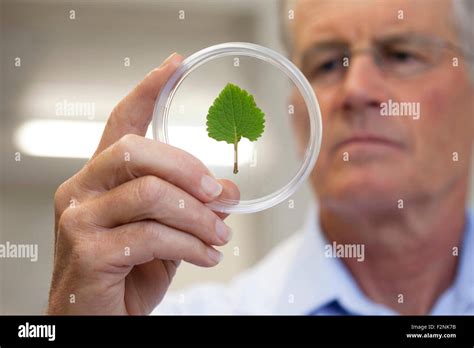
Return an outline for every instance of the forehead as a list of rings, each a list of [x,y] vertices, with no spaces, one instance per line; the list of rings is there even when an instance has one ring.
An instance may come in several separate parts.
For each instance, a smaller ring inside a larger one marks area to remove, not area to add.
[[[293,24],[295,49],[299,51],[316,41],[332,39],[336,38],[351,41],[369,39],[382,35],[403,32],[414,32],[435,35],[447,39],[455,39],[451,18],[451,0],[320,0],[296,0],[295,7],[295,19]]]

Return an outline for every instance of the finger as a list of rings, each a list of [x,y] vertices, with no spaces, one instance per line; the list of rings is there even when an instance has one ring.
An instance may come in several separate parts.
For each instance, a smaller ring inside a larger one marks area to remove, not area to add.
[[[134,135],[126,135],[89,162],[78,177],[83,187],[87,187],[91,191],[101,192],[109,190],[135,178],[148,175],[159,177],[177,186],[203,202],[209,202],[221,194],[223,187],[212,175],[206,166],[194,156],[178,148],[160,142]]]
[[[111,234],[111,238],[114,248],[108,248],[109,253],[106,257],[111,264],[118,265],[133,266],[149,262],[155,259],[170,260],[176,261],[183,260],[204,267],[210,267],[219,263],[222,259],[222,255],[219,251],[204,243],[199,239],[189,234],[159,223],[152,221],[141,221],[120,226],[106,232]],[[122,252],[127,249],[127,253]]]
[[[170,284],[176,273],[177,269],[176,261],[172,260],[167,260],[156,259],[139,265],[134,265],[131,271],[127,274],[125,286],[129,288],[125,290],[126,295],[133,296],[139,296],[143,301],[131,301],[127,308],[129,313],[151,313],[162,300],[168,289]],[[163,281],[167,279],[169,281]]]
[[[162,179],[152,176],[145,176],[127,182],[84,203],[79,207],[81,216],[75,218],[86,223],[107,228],[112,228],[120,225],[147,219],[151,219],[191,234],[211,245],[223,245],[231,239],[231,230],[219,217],[202,203],[184,191]]]
[[[235,183],[230,180],[224,179],[219,179],[218,181],[222,184],[223,188],[222,194],[217,198],[220,199],[226,199],[226,200],[238,202],[240,198],[240,191],[238,187]],[[230,214],[225,213],[217,212],[216,212],[214,213],[218,216],[223,220]]]
[[[151,120],[155,101],[162,87],[179,65],[183,58],[178,54],[174,53],[157,68],[151,71],[113,110],[107,122],[98,147],[94,155],[95,156],[126,134],[135,134],[144,136]]]

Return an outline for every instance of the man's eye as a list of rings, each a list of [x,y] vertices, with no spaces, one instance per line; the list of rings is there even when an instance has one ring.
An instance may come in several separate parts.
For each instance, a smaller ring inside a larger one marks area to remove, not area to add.
[[[332,60],[328,60],[316,66],[313,72],[316,74],[322,74],[329,73],[333,71],[338,68],[341,63],[340,61],[334,59]]]
[[[417,60],[417,56],[411,52],[399,50],[394,50],[386,52],[386,58],[392,61],[401,63],[415,61],[413,60]]]

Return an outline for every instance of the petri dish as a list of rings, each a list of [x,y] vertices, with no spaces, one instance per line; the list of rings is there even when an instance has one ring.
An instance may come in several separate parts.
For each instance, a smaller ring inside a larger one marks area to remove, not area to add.
[[[273,50],[256,44],[243,42],[228,42],[205,48],[185,58],[181,64],[161,89],[155,103],[152,125],[153,138],[157,140],[185,150],[201,160],[217,178],[231,180],[238,186],[240,193],[239,200],[220,197],[206,205],[214,211],[228,213],[253,213],[270,208],[288,199],[300,186],[312,171],[319,153],[322,137],[322,123],[319,105],[311,84],[296,66],[284,56]],[[256,104],[265,114],[265,126],[262,136],[254,142],[243,137],[239,143],[238,173],[234,175],[234,145],[208,137],[206,121],[208,110],[220,92],[229,82],[238,86],[253,96]]]

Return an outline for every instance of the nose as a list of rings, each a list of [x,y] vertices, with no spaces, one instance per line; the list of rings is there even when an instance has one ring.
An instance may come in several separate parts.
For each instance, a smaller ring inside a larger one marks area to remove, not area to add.
[[[382,73],[375,63],[372,57],[368,53],[363,55],[357,55],[352,57],[349,64],[348,70],[343,81],[341,95],[343,108],[348,111],[362,110],[369,107],[380,107],[380,103],[387,99],[386,96],[387,83]]]

